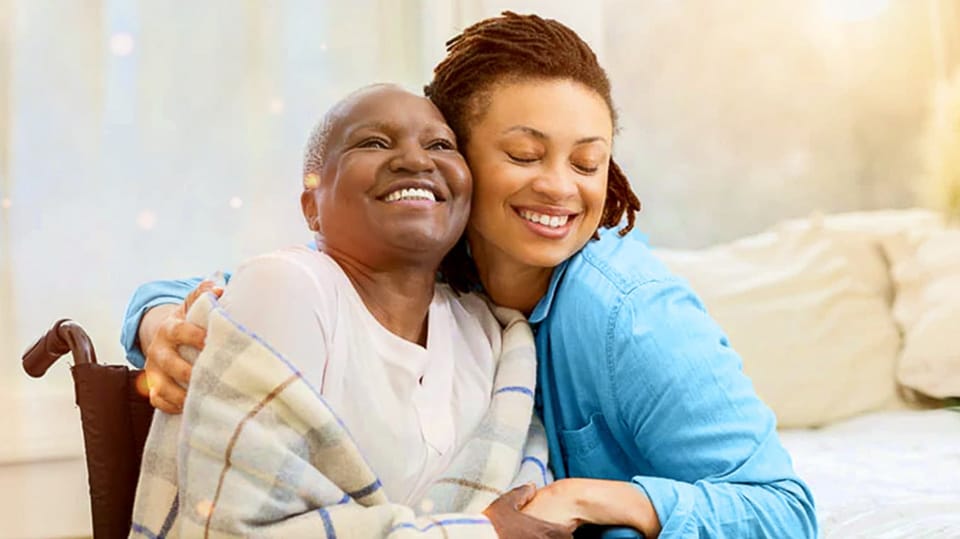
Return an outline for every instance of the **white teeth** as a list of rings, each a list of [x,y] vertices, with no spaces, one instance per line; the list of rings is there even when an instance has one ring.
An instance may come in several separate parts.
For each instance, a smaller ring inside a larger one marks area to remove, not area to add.
[[[570,215],[554,216],[539,213],[528,210],[521,210],[520,213],[523,218],[534,223],[553,228],[557,228],[566,225]]]
[[[392,202],[402,200],[423,200],[436,201],[436,197],[433,192],[427,189],[419,188],[412,188],[410,189],[402,189],[389,193],[384,199],[385,202]]]

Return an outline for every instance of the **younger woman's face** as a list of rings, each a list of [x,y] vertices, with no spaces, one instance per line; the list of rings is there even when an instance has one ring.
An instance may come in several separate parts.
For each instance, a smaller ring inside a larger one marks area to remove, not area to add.
[[[473,210],[466,230],[477,265],[504,262],[530,268],[552,268],[571,256],[584,246],[598,227],[604,207],[613,133],[611,113],[601,95],[584,85],[564,78],[498,83],[490,92],[485,108],[469,128],[465,154],[474,178]]]

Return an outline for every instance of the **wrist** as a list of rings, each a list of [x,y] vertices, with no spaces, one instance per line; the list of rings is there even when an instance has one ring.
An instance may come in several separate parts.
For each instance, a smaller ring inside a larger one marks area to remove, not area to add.
[[[632,483],[623,481],[584,479],[581,488],[577,489],[576,498],[577,505],[583,515],[583,521],[600,525],[630,526],[644,533],[645,537],[654,537],[660,532],[659,519],[652,503],[643,491]]]
[[[139,346],[141,353],[145,355],[150,344],[164,320],[179,307],[179,304],[173,303],[157,305],[146,310],[142,316],[137,331],[137,345]]]

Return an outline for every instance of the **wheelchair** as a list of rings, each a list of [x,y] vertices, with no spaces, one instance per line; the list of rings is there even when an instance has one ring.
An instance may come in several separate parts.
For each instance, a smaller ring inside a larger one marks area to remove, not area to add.
[[[41,378],[59,358],[69,352],[74,360],[71,371],[74,382],[76,404],[80,409],[91,506],[93,535],[97,539],[128,537],[132,511],[144,445],[154,412],[147,396],[146,379],[143,372],[120,365],[106,365],[98,363],[93,345],[87,333],[79,324],[68,319],[60,320],[23,354],[22,365],[28,375]]]

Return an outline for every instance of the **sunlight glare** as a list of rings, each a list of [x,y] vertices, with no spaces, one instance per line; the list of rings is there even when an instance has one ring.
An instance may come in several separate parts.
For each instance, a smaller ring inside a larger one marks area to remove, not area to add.
[[[824,15],[829,19],[839,22],[854,22],[863,21],[877,16],[886,11],[890,4],[890,0],[821,0],[821,9]]]

